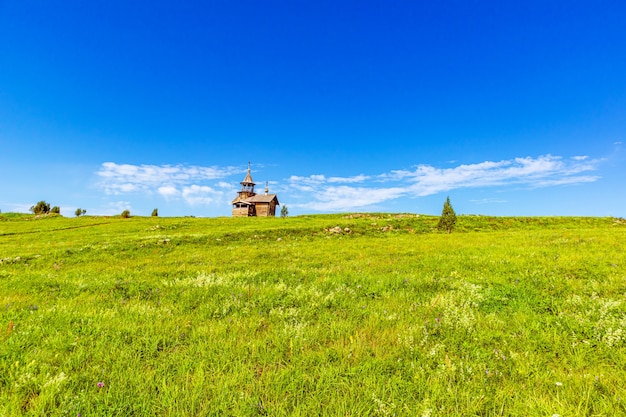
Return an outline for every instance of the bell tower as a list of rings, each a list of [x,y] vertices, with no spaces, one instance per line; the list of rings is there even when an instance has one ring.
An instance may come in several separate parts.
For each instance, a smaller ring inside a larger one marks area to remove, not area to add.
[[[254,188],[256,184],[252,181],[251,173],[250,162],[248,162],[248,167],[247,174],[243,181],[240,182],[241,186],[241,190],[238,193],[239,199],[243,200],[255,195]]]

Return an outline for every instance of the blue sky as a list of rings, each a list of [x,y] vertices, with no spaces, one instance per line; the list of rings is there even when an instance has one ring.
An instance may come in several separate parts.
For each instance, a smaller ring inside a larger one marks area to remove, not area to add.
[[[228,216],[250,160],[258,192],[262,192],[266,181],[291,214],[373,211],[439,214],[447,195],[459,214],[626,216],[626,51],[626,2],[621,1],[396,1],[149,1],[0,1],[0,210],[25,212],[40,199],[61,207],[62,214],[71,217],[78,206],[91,214],[113,215],[127,208],[135,215],[148,215],[157,207],[161,216]]]

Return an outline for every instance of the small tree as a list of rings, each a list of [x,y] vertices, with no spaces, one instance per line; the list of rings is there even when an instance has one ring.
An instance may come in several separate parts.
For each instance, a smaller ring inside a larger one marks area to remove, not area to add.
[[[121,218],[125,218],[124,219],[132,217],[130,215],[130,211],[128,210],[124,210],[121,214]]]
[[[50,213],[50,204],[42,200],[38,202],[35,206],[30,206],[30,211],[37,215],[46,214]]]
[[[281,211],[281,218],[286,218],[288,215],[288,210],[287,206],[282,206]]]
[[[51,208],[50,213],[55,214],[60,214],[60,207],[56,206],[55,206]]]
[[[78,217],[82,215],[84,215],[86,214],[86,210],[85,209],[77,208],[75,212],[75,216]]]
[[[155,208],[152,212],[151,216],[156,217],[158,217],[158,208]]]
[[[441,216],[439,220],[437,228],[443,231],[447,231],[447,233],[451,233],[451,232],[454,227],[456,223],[456,215],[450,201],[448,196],[444,204]]]

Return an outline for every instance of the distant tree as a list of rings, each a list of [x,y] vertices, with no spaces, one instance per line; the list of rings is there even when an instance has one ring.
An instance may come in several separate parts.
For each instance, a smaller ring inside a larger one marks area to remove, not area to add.
[[[121,214],[121,218],[128,218],[132,217],[130,215],[130,211],[128,210],[124,210]]]
[[[155,208],[152,212],[151,216],[156,217],[158,217],[158,208]]]
[[[288,210],[287,206],[283,205],[281,209],[281,213],[280,213],[282,218],[284,218],[288,216]]]
[[[60,208],[57,206],[55,206],[51,208],[50,213],[55,214],[60,214]]]
[[[50,204],[42,200],[43,201],[39,201],[36,205],[32,206],[31,205],[30,211],[37,215],[46,214],[50,213]]]
[[[77,208],[75,212],[75,216],[78,217],[82,215],[84,215],[86,214],[86,210],[85,209]]]
[[[444,204],[441,216],[439,220],[437,228],[443,231],[447,231],[447,233],[451,233],[451,232],[455,226],[456,222],[456,215],[452,206],[450,202],[450,198],[448,196]]]

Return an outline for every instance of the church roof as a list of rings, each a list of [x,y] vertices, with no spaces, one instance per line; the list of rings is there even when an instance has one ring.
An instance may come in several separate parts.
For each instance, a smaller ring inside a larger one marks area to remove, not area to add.
[[[248,168],[246,177],[244,179],[240,184],[245,185],[256,185],[253,181],[251,175],[250,163],[248,163]]]
[[[269,194],[265,195],[255,195],[248,198],[244,200],[245,202],[252,203],[269,203],[273,201],[275,199],[277,204],[278,204],[278,200],[277,199],[276,194]]]
[[[240,195],[238,195],[232,202],[231,204],[240,203],[250,204],[248,200]]]
[[[251,175],[249,171],[248,171],[247,175],[241,183],[242,185],[246,185],[248,184],[252,185],[256,185],[253,181],[251,177]]]

